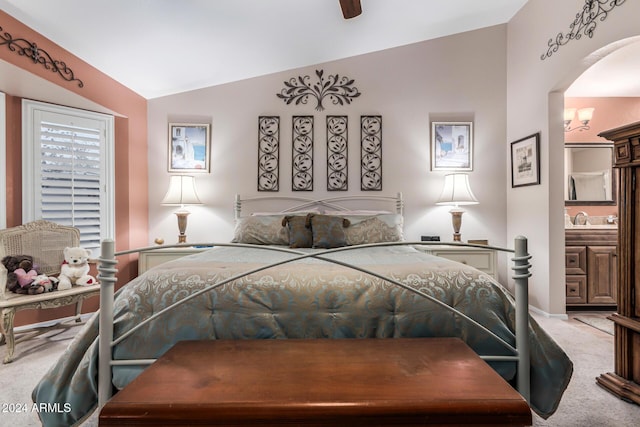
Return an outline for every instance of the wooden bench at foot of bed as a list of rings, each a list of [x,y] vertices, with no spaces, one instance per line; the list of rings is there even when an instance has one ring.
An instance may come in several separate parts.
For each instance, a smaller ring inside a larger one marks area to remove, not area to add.
[[[401,339],[236,340],[192,341],[179,342],[127,386],[106,403],[99,416],[99,426],[168,425],[277,425],[288,424],[311,425],[493,425],[529,426],[532,422],[531,412],[525,400],[500,376],[462,341],[456,338],[409,338]]]

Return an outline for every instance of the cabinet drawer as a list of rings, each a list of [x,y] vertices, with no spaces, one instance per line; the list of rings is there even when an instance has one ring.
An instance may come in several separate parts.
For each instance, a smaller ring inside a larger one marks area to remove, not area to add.
[[[481,270],[490,270],[492,265],[491,260],[491,255],[488,253],[478,253],[460,252],[446,251],[442,252],[438,251],[434,251],[434,255],[440,256],[451,260],[459,262],[463,264],[469,265]]]
[[[471,266],[497,279],[498,277],[496,252],[494,250],[472,247],[458,247],[434,245],[415,246],[420,251]]]
[[[566,275],[566,304],[585,304],[587,301],[587,279],[586,275]]]
[[[140,253],[138,263],[138,274],[142,274],[151,268],[164,263],[170,261],[189,255],[201,252],[206,249],[202,248],[174,248],[172,249],[159,249]]]
[[[429,253],[438,256],[467,265],[471,266],[485,273],[490,275],[494,278],[497,278],[497,273],[495,253],[494,251],[478,249],[480,250],[473,250],[473,247],[466,250],[450,250],[434,249]]]

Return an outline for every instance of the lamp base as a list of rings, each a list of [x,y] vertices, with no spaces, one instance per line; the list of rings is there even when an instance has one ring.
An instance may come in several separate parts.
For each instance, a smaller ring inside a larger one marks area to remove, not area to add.
[[[178,222],[179,233],[178,238],[178,243],[186,243],[186,235],[187,221],[187,217],[191,213],[185,210],[175,212]]]
[[[452,216],[452,223],[454,231],[453,238],[453,242],[461,242],[461,236],[460,231],[462,219],[462,215],[464,212],[464,210],[457,208],[453,208],[450,212]]]

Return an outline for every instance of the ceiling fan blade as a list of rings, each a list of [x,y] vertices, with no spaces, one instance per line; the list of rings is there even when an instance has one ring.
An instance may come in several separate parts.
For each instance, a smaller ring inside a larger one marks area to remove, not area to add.
[[[360,0],[340,0],[340,4],[344,18],[347,19],[353,18],[360,15],[362,12]]]

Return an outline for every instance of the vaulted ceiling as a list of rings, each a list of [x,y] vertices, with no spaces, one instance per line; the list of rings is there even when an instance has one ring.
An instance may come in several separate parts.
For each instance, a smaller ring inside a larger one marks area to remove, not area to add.
[[[362,14],[352,19],[343,19],[339,0],[9,0],[0,0],[0,7],[6,12],[136,92],[148,99],[179,92],[226,83],[295,68],[367,53],[508,22],[527,0],[362,0]]]
[[[147,99],[235,81],[377,51],[508,22],[525,4],[527,0],[361,0],[362,14],[345,20],[338,0],[0,0],[0,8]],[[568,89],[566,96],[640,96],[640,42],[619,50],[599,61]],[[6,65],[0,64],[5,81],[0,81],[0,91],[15,70],[5,71]],[[13,90],[18,95],[30,89],[26,87]]]

